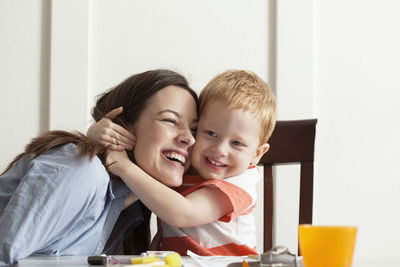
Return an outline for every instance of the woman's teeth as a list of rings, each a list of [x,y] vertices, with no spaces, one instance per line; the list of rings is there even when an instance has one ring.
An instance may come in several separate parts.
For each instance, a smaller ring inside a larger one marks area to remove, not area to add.
[[[184,165],[186,160],[186,158],[185,157],[178,153],[172,152],[165,152],[164,155],[169,159],[173,161],[175,161],[181,164],[182,165]]]

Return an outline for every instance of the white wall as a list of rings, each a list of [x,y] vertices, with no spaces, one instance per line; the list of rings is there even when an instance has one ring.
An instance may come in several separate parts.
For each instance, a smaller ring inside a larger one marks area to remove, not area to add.
[[[275,85],[278,104],[278,120],[308,119],[316,117],[314,113],[313,97],[314,91],[314,55],[313,57],[314,36],[313,1],[309,0],[305,1],[279,0],[276,4],[276,85]],[[289,165],[279,166],[275,169],[276,174],[274,178],[275,186],[274,207],[275,213],[274,230],[274,245],[284,245],[294,252],[298,252],[297,232],[299,207],[300,167],[298,163],[297,165]]]
[[[115,2],[97,0],[91,3],[91,35],[90,46],[91,70],[90,89],[92,94],[91,98],[124,79],[134,73],[153,68],[167,68],[176,70],[184,74],[189,80],[193,88],[199,92],[215,74],[230,68],[247,69],[253,70],[268,81],[269,46],[268,41],[268,6],[266,1],[255,1],[249,2],[244,0],[236,1],[188,1],[184,0],[166,1],[123,1]]]
[[[32,0],[34,1],[0,1],[0,92],[1,149],[0,160],[0,169],[4,169],[9,161],[21,151],[27,142],[41,131],[47,127],[48,72],[48,55],[46,50],[49,46],[48,41],[48,18],[46,14],[47,8],[42,6],[42,1]]]
[[[147,1],[117,1],[97,0],[92,2],[91,11],[92,17],[91,24],[91,87],[95,95],[134,73],[153,68],[171,68],[183,73],[190,80],[192,87],[198,91],[216,74],[228,68],[239,68],[252,69],[267,80],[268,52],[268,26],[267,22],[268,14],[267,2],[238,0],[234,1],[188,1],[184,0],[164,1],[151,0]]]
[[[397,210],[400,172],[396,162],[398,158],[400,129],[396,119],[399,113],[400,83],[395,76],[399,71],[400,54],[399,19],[396,13],[400,6],[397,1],[330,1],[326,0],[214,1],[125,1],[87,0],[55,1],[24,0],[12,1],[0,0],[0,50],[1,62],[0,97],[2,101],[0,107],[2,151],[0,162],[1,169],[20,151],[30,138],[47,129],[63,128],[84,130],[89,120],[89,113],[95,95],[116,84],[131,74],[151,68],[165,67],[180,71],[188,77],[198,92],[214,74],[228,68],[243,68],[252,70],[271,83],[277,93],[280,119],[318,118],[316,148],[314,222],[320,224],[355,224],[360,228],[355,258],[364,259],[379,256],[399,259],[400,230],[396,230],[400,220]],[[276,243],[289,245],[292,251],[296,251],[297,182],[292,176],[299,170],[295,167],[288,171],[278,168],[278,210]]]
[[[316,1],[315,46],[315,93],[316,113],[319,120],[316,151],[315,210],[315,222],[323,224],[353,224],[359,226],[359,234],[357,242],[356,257],[373,258],[377,256],[400,259],[400,215],[399,211],[400,199],[400,164],[399,166],[400,134],[399,115],[400,83],[399,79],[400,69],[400,37],[399,32],[400,18],[397,11],[400,10],[400,2],[392,0],[374,1]]]

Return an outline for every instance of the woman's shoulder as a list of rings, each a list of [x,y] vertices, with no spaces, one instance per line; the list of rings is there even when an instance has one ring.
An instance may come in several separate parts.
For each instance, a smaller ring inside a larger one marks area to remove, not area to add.
[[[102,177],[108,182],[109,178],[108,174],[103,164],[97,156],[90,158],[89,155],[80,155],[80,149],[75,144],[69,143],[50,150],[34,159],[31,160],[31,166],[35,166],[42,171],[48,171],[54,174],[58,174],[60,176],[65,176],[72,180],[75,177],[87,177],[84,179],[89,179],[92,177]]]
[[[52,149],[36,158],[40,161],[58,163],[62,165],[77,165],[76,167],[82,166],[92,165],[94,166],[99,165],[103,166],[99,158],[95,155],[91,160],[89,156],[85,154],[81,155],[81,151],[79,147],[72,143],[68,143]]]
[[[26,156],[19,161],[16,166],[7,173],[6,182],[17,184],[17,186],[8,192],[19,191],[18,195],[34,197],[45,196],[53,197],[55,194],[58,199],[73,199],[77,202],[95,198],[103,199],[110,186],[110,177],[98,158],[96,157],[90,160],[88,156],[79,157],[80,151],[74,144],[66,144],[50,150],[42,154],[35,158],[32,155]]]

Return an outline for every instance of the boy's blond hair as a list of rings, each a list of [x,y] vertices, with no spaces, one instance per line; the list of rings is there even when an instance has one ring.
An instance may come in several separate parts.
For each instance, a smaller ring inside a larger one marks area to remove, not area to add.
[[[241,70],[228,70],[213,78],[200,93],[200,115],[210,102],[219,100],[225,104],[229,110],[238,109],[242,109],[247,110],[255,114],[259,121],[260,125],[260,136],[259,140],[260,144],[266,143],[271,135],[275,126],[276,120],[276,102],[274,94],[266,82],[265,82],[253,72]]]

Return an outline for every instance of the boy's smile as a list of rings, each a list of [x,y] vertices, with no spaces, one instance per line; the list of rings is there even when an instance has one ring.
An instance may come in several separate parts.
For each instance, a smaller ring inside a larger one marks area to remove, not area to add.
[[[263,144],[259,147],[259,140],[260,128],[258,119],[252,112],[241,109],[228,110],[225,104],[220,101],[214,101],[208,104],[201,115],[198,127],[195,144],[193,148],[192,159],[192,164],[194,167],[204,179],[216,179],[220,180],[240,174],[246,170],[252,164],[256,164],[268,147],[268,144]]]

